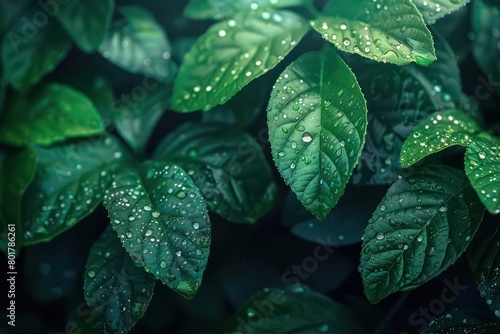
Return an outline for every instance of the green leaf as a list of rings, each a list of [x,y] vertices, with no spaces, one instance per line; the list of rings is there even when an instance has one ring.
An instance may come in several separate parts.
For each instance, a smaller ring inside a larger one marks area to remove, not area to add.
[[[347,334],[358,334],[365,333],[347,308],[341,304],[305,286],[293,285],[280,288],[266,289],[258,294],[249,301],[231,318],[226,327],[226,331],[233,333],[249,332],[254,329],[253,324],[259,323],[258,334],[287,333],[303,334],[314,333]]]
[[[128,158],[120,143],[112,137],[93,137],[55,145],[49,148],[32,147],[40,159],[34,180],[26,192],[22,205],[22,222],[24,230],[25,245],[29,245],[50,240],[73,226],[94,211],[101,201],[106,189],[111,183],[114,165],[122,163]]]
[[[6,143],[19,146],[33,143],[39,145],[50,145],[74,137],[80,137],[101,134],[105,132],[101,117],[93,104],[87,97],[70,87],[57,84],[39,86],[26,96],[19,94],[13,96],[5,112],[0,129],[0,141]]]
[[[170,59],[172,50],[165,31],[152,14],[143,7],[133,6],[119,7],[119,12],[123,15],[124,19],[115,22],[112,26],[109,35],[100,46],[99,50],[104,57],[114,64],[129,72],[141,74],[166,82],[170,81],[175,73],[175,64]]]
[[[192,19],[219,19],[236,14],[241,11],[250,9],[280,7],[302,6],[308,4],[309,0],[214,0],[191,0],[184,12],[185,16]]]
[[[459,310],[454,310],[432,321],[426,329],[421,333],[426,334],[468,334],[472,333],[491,334],[495,334],[499,333],[500,327],[494,318],[487,314],[486,313],[473,310]]]
[[[289,53],[308,31],[308,25],[303,18],[292,12],[272,10],[268,11],[248,10],[239,13],[229,20],[217,23],[210,27],[208,31],[199,38],[185,57],[175,84],[174,91],[171,101],[174,109],[185,112],[200,110],[208,110],[219,104],[223,104],[250,82],[273,68]]]
[[[414,164],[429,155],[443,150],[451,146],[458,145],[465,147],[469,146],[475,135],[479,133],[481,129],[476,121],[459,110],[446,110],[448,111],[434,113],[416,126],[403,145],[400,159],[402,168],[406,168]]]
[[[249,135],[221,124],[187,123],[169,134],[159,145],[154,154],[155,159],[173,162],[180,165],[191,177],[200,190],[210,210],[214,211],[227,220],[244,223],[254,223],[273,208],[276,200],[276,186],[270,168],[259,144]]]
[[[23,195],[34,177],[37,164],[37,157],[34,151],[29,148],[25,148],[21,150],[2,152],[0,151],[0,235],[2,250],[7,255],[7,247],[16,249],[16,256],[19,255],[19,250],[22,245],[23,232],[21,223],[21,202]],[[15,247],[8,246],[8,236],[9,224],[15,225]]]
[[[334,206],[342,195],[362,150],[367,124],[367,115],[366,102],[354,75],[349,68],[337,54],[333,48],[329,47],[323,51],[311,52],[303,55],[286,68],[277,80],[270,98],[267,117],[273,158],[278,169],[285,181],[305,207],[319,219],[323,219]]]
[[[16,19],[20,19],[19,14],[28,4],[31,0],[4,0],[0,2],[0,35],[4,35],[2,34]]]
[[[32,86],[39,82],[46,74],[52,72],[55,68],[65,57],[71,46],[71,41],[61,28],[57,21],[47,17],[47,23],[40,27],[34,25],[34,23],[26,18],[31,17],[36,13],[42,13],[37,6],[33,6],[25,14],[24,19],[19,19],[9,32],[5,34],[2,43],[2,59],[4,72],[15,89],[21,91],[26,91]]]
[[[106,36],[113,15],[114,7],[114,0],[77,0],[73,1],[69,1],[66,5],[62,6],[59,12],[56,16],[59,22],[65,29],[79,47],[86,52],[92,52],[98,49]]]
[[[467,149],[465,157],[465,171],[473,187],[477,193],[482,203],[491,214],[496,214],[500,213],[500,139],[492,136],[486,133],[482,133],[476,138],[472,142]]]
[[[414,172],[411,176],[400,178],[389,190],[370,220],[364,236],[359,269],[363,280],[364,292],[370,302],[376,303],[392,293],[399,291],[413,289],[438,275],[456,261],[465,250],[478,228],[485,211],[462,171],[442,165],[430,165]]]
[[[94,244],[91,249],[85,268],[84,285],[85,301],[93,311],[93,320],[95,332],[112,333],[128,333],[139,319],[143,316],[153,295],[153,290],[155,282],[155,278],[141,267],[137,267],[130,257],[122,247],[120,242],[112,228],[108,227]]]
[[[427,66],[436,60],[432,37],[423,20],[421,15],[411,0],[386,0],[376,1],[366,0],[360,1],[338,0],[329,2],[321,17],[311,21],[311,25],[323,38],[343,51],[360,55],[367,58],[384,63],[388,62],[398,65],[403,65],[413,62],[423,66]]]
[[[186,172],[176,165],[159,162],[146,162],[140,166],[140,170],[128,169],[122,171],[107,191],[104,200],[104,205],[108,210],[112,226],[117,233],[123,245],[134,261],[186,299],[192,299],[201,284],[202,276],[207,264],[211,239],[210,230],[211,229],[206,206],[198,189]]]
[[[437,20],[460,9],[466,5],[470,0],[412,0],[413,3],[418,9],[424,18],[425,22],[429,24],[433,24]]]

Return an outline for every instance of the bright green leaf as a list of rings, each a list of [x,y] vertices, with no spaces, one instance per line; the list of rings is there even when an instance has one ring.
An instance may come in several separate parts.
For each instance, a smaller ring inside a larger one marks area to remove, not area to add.
[[[403,145],[400,159],[402,168],[406,168],[414,164],[429,155],[443,150],[451,146],[458,145],[466,147],[471,143],[475,135],[480,132],[480,127],[473,119],[459,110],[449,110],[442,112],[438,112],[431,115],[415,127]]]
[[[109,35],[101,45],[99,50],[103,56],[111,62],[129,72],[142,74],[167,82],[172,79],[175,72],[176,67],[174,63],[170,61],[171,53],[171,45],[163,28],[156,20],[152,14],[143,7],[131,6],[119,7],[119,12],[123,15],[124,19],[115,22],[112,26]]]
[[[411,0],[415,5],[423,16],[426,23],[431,24],[437,20],[447,15],[460,9],[466,5],[470,0]]]
[[[312,26],[323,38],[343,51],[360,55],[367,58],[381,62],[387,62],[399,65],[403,65],[413,62],[423,66],[427,66],[436,60],[432,37],[415,5],[409,0],[383,0],[377,1],[365,0],[359,1],[338,0],[329,2],[322,16],[310,22]]]
[[[94,329],[100,333],[128,333],[139,319],[143,316],[153,295],[155,280],[154,276],[148,273],[141,267],[137,267],[124,249],[112,228],[108,227],[94,244],[91,249],[85,268],[84,285],[85,301],[93,311],[93,316]]]
[[[201,283],[203,273],[207,264],[211,239],[211,229],[206,206],[198,189],[186,172],[176,165],[167,164],[162,162],[145,162],[139,170],[127,169],[118,174],[112,185],[106,192],[103,204],[108,210],[112,226],[117,233],[123,245],[134,261],[186,299],[193,298]]]
[[[34,180],[26,192],[22,205],[22,221],[24,232],[25,245],[48,241],[70,228],[94,211],[101,201],[106,189],[111,184],[113,169],[113,165],[122,163],[128,157],[118,141],[112,137],[94,137],[56,145],[49,148],[33,147],[39,159],[39,163]]]
[[[389,190],[370,220],[364,236],[359,269],[363,282],[365,294],[371,303],[376,303],[392,293],[417,287],[441,273],[457,260],[465,250],[476,232],[485,211],[463,172],[443,165],[430,165],[416,171],[412,175],[399,179]]]
[[[278,169],[285,181],[305,207],[319,219],[323,219],[334,206],[342,195],[363,148],[367,124],[367,115],[366,102],[354,75],[349,68],[337,54],[333,48],[329,47],[323,51],[310,52],[302,56],[285,69],[276,82],[269,103],[267,117],[273,158]]]
[[[483,312],[472,310],[454,310],[430,322],[427,328],[421,333],[426,334],[473,334],[477,333],[486,334],[496,334],[500,332],[500,326],[492,316]]]
[[[260,146],[251,136],[236,129],[232,129],[220,124],[205,124],[187,123],[169,134],[159,145],[154,154],[155,159],[168,161],[176,163],[186,170],[200,190],[210,209],[228,220],[236,222],[254,223],[274,206],[276,197],[276,186],[269,166]]]
[[[175,84],[174,91],[171,101],[174,109],[185,112],[199,110],[208,110],[227,101],[251,81],[273,68],[289,53],[308,31],[308,26],[305,20],[296,14],[288,11],[279,11],[275,10],[263,11],[247,10],[240,13],[227,21],[216,23],[204,34],[199,38],[185,57]]]
[[[27,96],[18,94],[12,97],[11,102],[7,107],[0,128],[0,141],[6,143],[14,145],[26,145],[31,143],[39,145],[50,145],[74,137],[80,137],[101,134],[105,132],[101,117],[92,102],[84,95],[67,86],[56,84],[39,86]]]
[[[250,300],[231,318],[226,327],[226,331],[233,333],[251,332],[252,326],[259,318],[258,334],[272,334],[276,333],[291,334],[327,333],[332,334],[360,334],[365,332],[354,318],[348,309],[341,304],[305,286],[294,285],[281,288],[265,289]]]
[[[472,185],[476,191],[482,203],[491,214],[496,214],[500,213],[500,139],[491,136],[486,133],[481,133],[478,138],[474,139],[467,149],[465,157],[465,171]]]

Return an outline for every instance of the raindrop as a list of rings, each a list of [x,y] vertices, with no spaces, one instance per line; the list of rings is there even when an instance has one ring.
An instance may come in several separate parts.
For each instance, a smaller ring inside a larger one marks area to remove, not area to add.
[[[305,131],[302,135],[302,140],[306,143],[307,143],[311,142],[313,138],[312,137],[310,133],[306,132]]]

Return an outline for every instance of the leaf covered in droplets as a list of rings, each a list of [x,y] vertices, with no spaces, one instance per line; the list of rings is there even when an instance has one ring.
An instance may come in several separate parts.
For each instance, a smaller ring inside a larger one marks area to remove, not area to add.
[[[492,136],[486,133],[481,133],[478,137],[474,139],[467,149],[465,157],[465,171],[472,185],[476,191],[482,203],[491,214],[496,214],[500,213],[500,139]]]
[[[367,0],[361,1],[337,0],[330,1],[320,17],[310,22],[313,28],[326,40],[334,45],[339,49],[343,51],[356,54],[376,61],[392,63],[398,65],[404,65],[414,62],[423,66],[427,66],[436,60],[432,37],[423,20],[421,15],[411,0],[387,0],[373,1]]]
[[[464,7],[470,0],[412,0],[413,3],[417,8],[422,15],[426,23],[431,24],[437,20]]]
[[[186,170],[200,190],[209,208],[229,221],[244,223],[253,223],[272,209],[276,200],[276,188],[271,169],[265,157],[259,144],[249,135],[236,128],[214,123],[187,123],[170,133],[159,145],[154,154],[155,160],[169,161],[177,164]]]
[[[303,55],[286,68],[276,82],[269,102],[267,116],[271,147],[274,161],[283,178],[305,207],[319,219],[323,219],[334,206],[342,195],[362,150],[367,124],[367,115],[366,102],[354,75],[332,47],[328,47],[321,51],[311,52]]]
[[[200,110],[208,110],[227,101],[251,81],[275,67],[299,42],[309,29],[307,22],[300,16],[292,12],[281,10],[252,10],[241,11],[230,19],[215,24],[197,40],[184,59],[174,86],[174,91],[171,101],[174,109],[185,112]]]
[[[114,333],[127,334],[135,324],[144,314],[153,295],[153,289],[156,280],[154,276],[147,272],[141,267],[135,265],[132,259],[123,248],[113,229],[109,225],[91,248],[85,268],[84,284],[85,300],[87,304],[92,310],[94,316],[92,320],[94,329],[99,333]]]
[[[38,157],[39,161],[35,177],[24,196],[21,208],[21,214],[24,236],[24,244],[28,245],[50,240],[59,234],[70,228],[94,211],[101,201],[105,191],[111,183],[113,166],[124,162],[128,156],[118,140],[110,137],[93,137],[81,140],[75,140],[45,148],[32,146]]]
[[[375,304],[393,292],[412,289],[435,277],[456,261],[464,251],[476,232],[484,214],[484,209],[463,172],[443,165],[430,165],[416,171],[412,175],[399,179],[388,191],[371,218],[364,234],[359,270],[363,281],[365,296]]]
[[[280,288],[264,289],[247,302],[229,321],[226,326],[226,331],[232,333],[243,333],[258,328],[258,334],[288,333],[301,334],[317,333],[340,334],[361,334],[365,332],[347,308],[326,296],[316,292],[303,285],[291,285]],[[257,328],[254,324],[260,324]]]
[[[450,312],[430,322],[427,328],[424,329],[423,334],[498,334],[500,331],[500,326],[495,319],[485,312],[473,310],[464,310],[458,309]]]
[[[27,95],[14,94],[4,113],[5,114],[0,125],[0,141],[8,144],[17,145],[35,144],[40,145],[50,145],[70,138],[95,135],[104,133],[104,127],[102,118],[93,103],[83,94],[67,86],[56,84],[38,86]]]
[[[448,111],[438,112],[431,115],[416,126],[405,141],[402,147],[400,161],[403,168],[409,167],[427,156],[443,150],[451,146],[458,145],[466,147],[471,143],[475,135],[479,133],[481,129],[474,119],[459,110],[446,110]]]
[[[108,210],[112,227],[117,233],[123,245],[134,261],[142,266],[165,284],[187,299],[193,298],[201,283],[202,277],[207,264],[211,239],[211,228],[205,202],[197,187],[185,171],[176,165],[150,161],[142,164],[139,169],[124,169],[117,175],[112,185],[106,192],[103,204]]]

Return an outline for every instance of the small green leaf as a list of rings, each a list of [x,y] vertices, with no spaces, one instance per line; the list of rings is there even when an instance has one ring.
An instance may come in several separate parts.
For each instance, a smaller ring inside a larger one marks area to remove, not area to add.
[[[117,233],[123,245],[134,261],[142,266],[153,275],[186,299],[192,299],[201,284],[202,276],[207,264],[211,239],[210,224],[206,206],[198,189],[186,172],[176,165],[159,162],[147,162],[141,165],[140,170],[127,169],[118,174],[115,181],[107,191],[104,200],[104,205],[108,210],[112,226]]]
[[[430,322],[428,327],[421,333],[426,334],[472,334],[476,333],[487,334],[496,334],[500,332],[500,326],[492,316],[483,312],[472,310],[454,310]]]
[[[19,250],[22,245],[23,232],[21,223],[21,212],[20,210],[22,197],[34,177],[38,160],[34,151],[29,148],[25,148],[19,151],[8,151],[4,153],[0,151],[0,236],[2,247],[2,251],[7,255],[7,247],[16,249],[16,254],[19,255]],[[8,227],[11,223],[15,226],[15,237],[13,246],[8,245]]]
[[[226,331],[233,333],[249,332],[252,328],[251,324],[261,324],[258,328],[258,334],[289,333],[301,334],[314,333],[345,334],[360,334],[365,332],[346,307],[335,301],[302,285],[293,285],[280,288],[266,289],[258,294],[249,301],[231,318],[226,327]]]
[[[38,86],[26,96],[18,94],[13,96],[5,112],[0,128],[0,141],[6,143],[14,145],[26,145],[31,143],[39,145],[50,145],[74,137],[80,137],[101,134],[105,132],[101,116],[89,99],[79,92],[67,86],[56,84]]]
[[[93,312],[92,322],[97,333],[128,333],[139,319],[143,316],[153,295],[155,280],[154,276],[148,273],[141,267],[137,267],[124,249],[112,228],[108,227],[94,244],[91,249],[85,268],[84,284],[85,300]]]
[[[311,52],[303,55],[290,65],[278,78],[270,98],[267,117],[273,158],[278,169],[285,181],[305,207],[319,219],[323,219],[334,206],[342,195],[363,148],[367,124],[367,115],[366,102],[354,75],[349,68],[337,54],[333,48],[329,47],[323,51]]]
[[[465,147],[469,146],[475,135],[480,132],[480,127],[473,119],[459,110],[449,110],[442,112],[438,112],[431,115],[415,127],[404,143],[401,152],[400,160],[402,168],[407,168],[429,155],[443,150],[451,146],[458,145]]]
[[[472,185],[476,191],[482,203],[491,214],[496,214],[500,213],[500,139],[493,137],[486,133],[482,133],[476,138],[472,142],[467,149],[465,157],[465,171]]]
[[[359,269],[363,280],[364,292],[370,302],[376,303],[392,293],[415,288],[441,273],[457,260],[465,250],[476,232],[484,214],[484,210],[463,172],[450,167],[438,165],[429,165],[415,172],[410,176],[401,178],[391,187],[373,215],[365,232]]]
[[[412,0],[412,1],[418,9],[424,18],[425,22],[429,24],[433,24],[437,20],[460,9],[466,5],[470,0]]]
[[[343,51],[360,55],[367,58],[384,63],[388,62],[398,65],[403,65],[413,62],[423,66],[427,66],[436,60],[432,37],[423,20],[421,15],[411,0],[386,0],[376,1],[366,0],[360,1],[338,0],[329,2],[321,17],[311,21],[311,25],[323,38]]]
[[[100,46],[106,36],[107,31],[110,25],[114,9],[114,0],[72,0],[60,8],[60,10],[55,17],[82,50],[86,52],[93,52]]]
[[[36,6],[32,6],[25,14],[24,19],[19,19],[10,31],[3,36],[2,47],[2,60],[5,74],[15,89],[21,91],[26,91],[32,86],[39,82],[46,74],[52,72],[55,68],[65,57],[71,46],[71,41],[61,28],[57,21],[47,18],[47,23],[40,27],[34,25],[34,23],[26,18],[31,17],[41,9]]]
[[[111,62],[129,72],[143,74],[166,82],[170,81],[175,73],[176,66],[170,59],[172,50],[166,34],[163,28],[156,20],[152,14],[143,7],[133,6],[119,7],[119,12],[123,15],[124,19],[114,22],[108,36],[100,46],[99,50],[102,55]]]
[[[200,190],[210,210],[233,222],[254,223],[274,206],[276,198],[276,185],[273,178],[272,173],[260,146],[251,136],[236,129],[231,129],[224,125],[204,123],[187,123],[169,134],[159,145],[154,154],[155,159],[173,162],[179,165],[186,170]]]
[[[128,158],[120,143],[112,137],[96,137],[55,145],[49,148],[32,147],[40,159],[34,180],[26,192],[22,205],[22,221],[24,232],[24,245],[29,245],[50,240],[73,226],[94,211],[101,201],[105,191],[112,181],[113,165],[122,163]]]
[[[247,10],[239,13],[227,21],[216,23],[204,34],[199,38],[185,57],[175,84],[174,91],[171,101],[174,109],[184,112],[199,110],[208,110],[219,104],[223,104],[250,82],[273,68],[289,53],[308,31],[307,21],[293,12],[272,10],[266,11]]]

